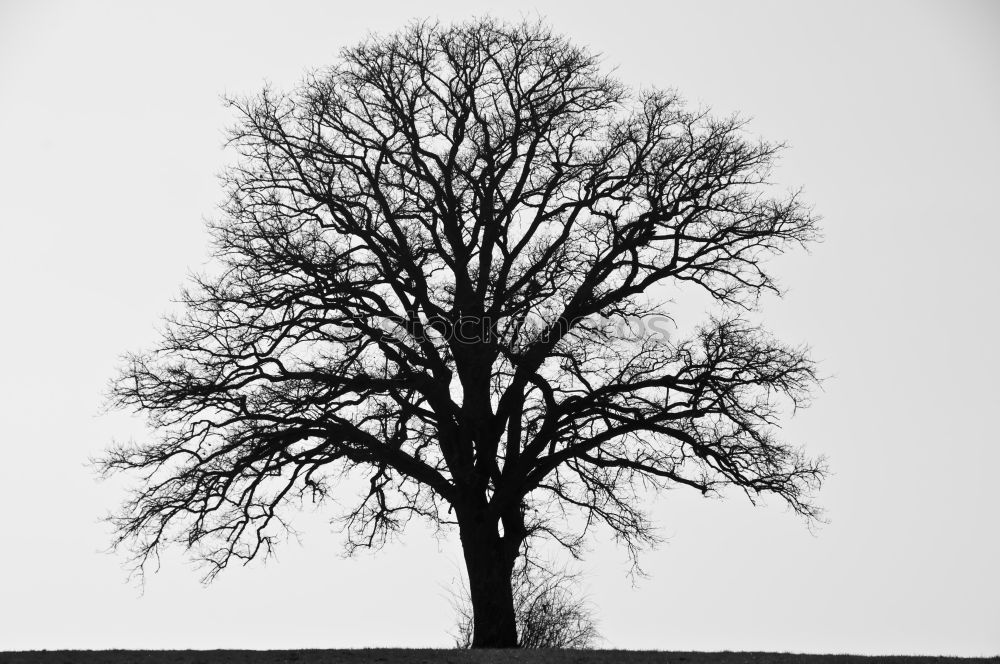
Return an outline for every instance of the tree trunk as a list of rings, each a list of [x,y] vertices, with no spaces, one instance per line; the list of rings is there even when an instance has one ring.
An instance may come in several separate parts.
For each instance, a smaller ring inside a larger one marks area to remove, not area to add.
[[[496,523],[490,524],[481,520],[476,520],[469,524],[460,526],[461,538],[469,581],[474,626],[472,648],[514,648],[518,647],[511,578],[514,560],[497,531]]]

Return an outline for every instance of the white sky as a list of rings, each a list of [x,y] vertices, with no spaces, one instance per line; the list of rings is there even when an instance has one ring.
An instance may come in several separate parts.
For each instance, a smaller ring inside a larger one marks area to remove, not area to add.
[[[322,513],[302,515],[303,546],[290,542],[273,562],[232,570],[206,589],[180,555],[167,558],[142,595],[125,583],[120,558],[102,553],[110,538],[98,518],[121,499],[120,483],[97,483],[84,463],[111,441],[141,432],[129,417],[99,415],[102,393],[120,353],[152,343],[157,320],[185,279],[208,255],[203,220],[222,198],[214,176],[231,157],[220,148],[230,118],[218,99],[223,92],[254,92],[266,80],[287,88],[310,66],[323,66],[369,31],[395,30],[410,18],[543,15],[559,30],[600,52],[628,83],[677,88],[692,102],[751,115],[755,133],[791,144],[777,177],[788,186],[802,185],[824,219],[826,242],[774,264],[789,294],[764,306],[764,319],[785,341],[810,343],[830,380],[814,406],[788,423],[785,435],[828,457],[834,473],[820,497],[832,522],[813,533],[777,503],[754,509],[738,496],[712,501],[679,489],[662,498],[652,510],[668,542],[643,558],[649,578],[628,584],[624,552],[599,539],[582,568],[609,647],[670,649],[759,649],[822,652],[1000,654],[1000,559],[997,323],[1000,151],[1000,2],[533,3],[430,2],[302,3],[65,3],[0,1],[0,501],[0,648],[448,646],[451,621],[447,587],[459,575],[461,558],[453,542],[437,543],[419,528],[378,555],[346,560]]]

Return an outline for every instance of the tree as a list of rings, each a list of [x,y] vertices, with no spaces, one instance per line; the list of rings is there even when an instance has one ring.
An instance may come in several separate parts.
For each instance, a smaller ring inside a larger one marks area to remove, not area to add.
[[[178,541],[208,563],[208,580],[232,562],[268,553],[285,526],[288,510],[304,499],[323,500],[347,474],[364,473],[367,488],[344,517],[348,549],[378,546],[415,516],[458,531],[467,567],[477,647],[511,647],[517,643],[510,574],[538,538],[549,538],[577,554],[591,526],[604,523],[632,554],[656,539],[638,499],[647,491],[682,484],[708,494],[734,484],[751,497],[773,493],[806,518],[817,517],[811,499],[824,467],[773,435],[784,406],[805,404],[817,374],[804,349],[781,345],[738,313],[778,287],[763,267],[765,258],[816,237],[816,219],[795,194],[774,194],[766,178],[781,146],[750,139],[743,120],[688,110],[672,91],[633,91],[602,71],[598,57],[539,24],[509,24],[487,19],[455,26],[421,23],[342,51],[339,64],[308,76],[292,94],[269,91],[230,102],[240,118],[229,142],[240,157],[224,177],[227,201],[211,227],[219,272],[197,277],[182,297],[184,313],[170,319],[159,347],[128,358],[112,389],[112,405],[145,412],[160,436],[148,442],[114,447],[99,462],[102,472],[135,471],[143,479],[115,517],[116,543],[131,548],[138,571],[169,542]],[[667,283],[708,292],[721,312],[684,340],[617,334],[607,319],[643,320],[670,313],[660,290]]]

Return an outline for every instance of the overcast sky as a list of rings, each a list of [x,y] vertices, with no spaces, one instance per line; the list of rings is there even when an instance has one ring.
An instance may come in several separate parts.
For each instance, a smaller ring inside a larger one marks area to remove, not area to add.
[[[750,115],[754,133],[790,144],[777,176],[782,185],[801,186],[824,220],[825,241],[810,252],[784,257],[773,266],[789,294],[763,302],[762,317],[784,341],[809,343],[829,380],[813,406],[788,422],[783,435],[828,458],[833,473],[819,498],[831,522],[813,531],[775,501],[754,508],[738,495],[711,500],[678,488],[651,507],[666,543],[642,558],[649,577],[629,583],[625,553],[599,538],[581,567],[608,647],[629,648],[955,654],[1000,654],[1000,574],[997,314],[1000,234],[1000,2],[561,2],[160,3],[0,2],[0,519],[0,649],[450,646],[449,586],[461,575],[461,556],[453,541],[438,542],[418,528],[379,554],[346,560],[322,510],[297,519],[303,545],[290,541],[269,564],[229,570],[207,589],[179,551],[167,557],[142,594],[126,583],[121,557],[104,553],[110,534],[98,519],[123,497],[121,482],[98,483],[84,463],[114,440],[142,435],[141,420],[100,412],[103,392],[121,354],[153,343],[156,323],[190,272],[205,265],[208,247],[203,221],[222,199],[215,175],[233,156],[222,149],[223,131],[232,120],[219,95],[294,85],[306,68],[333,63],[339,48],[421,16],[455,20],[488,13],[507,18],[541,15],[578,43],[592,47],[630,84],[676,88],[693,104]]]

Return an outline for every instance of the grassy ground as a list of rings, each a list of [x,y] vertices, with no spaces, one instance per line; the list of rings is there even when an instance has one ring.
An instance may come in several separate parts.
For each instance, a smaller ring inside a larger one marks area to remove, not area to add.
[[[984,658],[961,658],[908,656],[888,657],[883,656],[869,657],[850,655],[801,655],[784,653],[728,652],[719,653],[597,650],[585,651],[558,650],[486,651],[380,649],[363,650],[242,651],[236,650],[198,651],[56,651],[0,652],[0,664],[221,664],[508,664],[683,664],[789,664],[797,661],[812,664],[932,664],[988,662],[1000,663],[1000,657]]]

